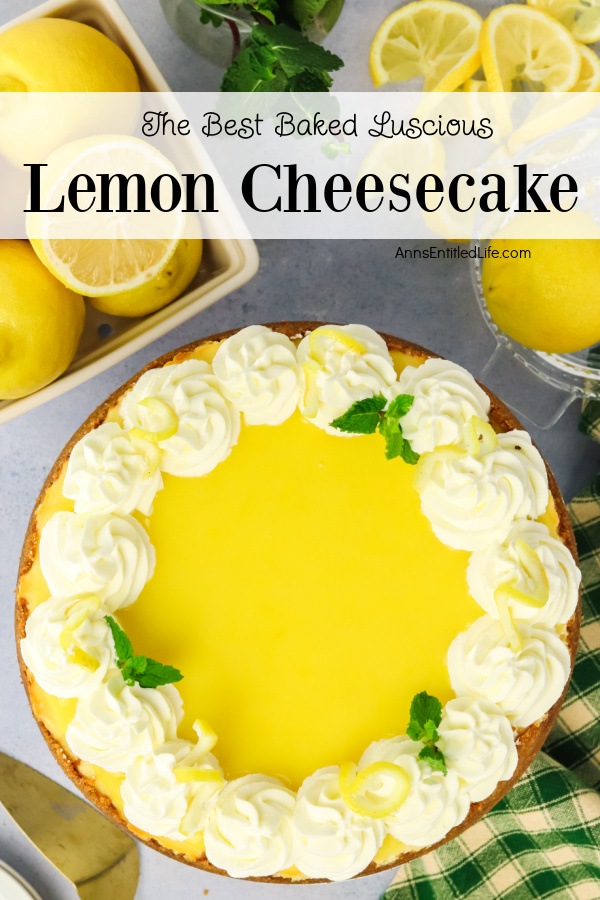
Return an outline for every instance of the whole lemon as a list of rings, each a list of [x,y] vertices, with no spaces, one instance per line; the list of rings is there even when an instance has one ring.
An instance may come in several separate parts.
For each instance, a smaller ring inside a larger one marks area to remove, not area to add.
[[[121,48],[97,29],[79,22],[58,18],[40,18],[20,23],[0,33],[0,91],[3,97],[2,116],[3,126],[0,132],[0,153],[13,164],[21,167],[24,163],[43,162],[54,149],[67,141],[89,134],[106,133],[127,133],[134,128],[140,107],[139,82],[133,63]],[[68,96],[61,98],[54,96],[54,92],[69,92]],[[84,95],[88,92],[97,92],[92,102]],[[115,92],[122,95],[117,101],[110,94]]]
[[[600,341],[600,302],[598,291],[600,272],[600,239],[536,239],[532,240],[510,239],[497,239],[490,242],[491,248],[502,251],[530,251],[531,258],[485,258],[482,267],[482,286],[489,313],[500,329],[513,339],[534,350],[556,353],[570,353],[584,349]]]
[[[40,18],[20,23],[0,33],[0,91],[51,92],[104,92],[139,91],[139,82],[132,62],[122,49],[97,29],[79,22],[58,18]]]
[[[27,241],[1,240],[0,245],[0,399],[15,399],[25,396],[43,387],[58,377],[69,365],[75,354],[83,328],[85,314],[84,299],[66,288],[52,276],[38,259]]]
[[[162,308],[183,293],[198,271],[202,254],[202,240],[181,239],[178,243],[174,252],[162,270],[146,284],[130,290],[92,298],[88,298],[88,302],[100,311],[112,315],[134,317],[146,315]]]

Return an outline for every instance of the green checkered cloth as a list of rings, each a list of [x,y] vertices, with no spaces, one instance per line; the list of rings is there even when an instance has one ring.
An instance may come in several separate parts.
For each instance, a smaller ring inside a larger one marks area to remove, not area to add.
[[[589,489],[571,501],[570,511],[577,541],[583,578],[583,621],[579,650],[570,688],[559,717],[545,745],[526,774],[494,809],[466,832],[444,846],[402,867],[382,900],[451,900],[455,898],[475,900],[526,900],[530,898],[555,898],[559,900],[600,900],[600,473]],[[600,441],[600,402],[585,404],[580,428]]]

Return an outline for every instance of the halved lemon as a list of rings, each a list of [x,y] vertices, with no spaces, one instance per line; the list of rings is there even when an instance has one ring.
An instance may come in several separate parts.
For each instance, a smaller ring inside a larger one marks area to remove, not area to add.
[[[148,283],[168,264],[185,229],[184,214],[179,206],[168,212],[158,211],[150,201],[150,189],[157,179],[160,186],[172,184],[179,176],[171,162],[147,142],[128,136],[111,135],[81,139],[65,145],[50,155],[41,174],[40,211],[28,212],[26,219],[27,234],[36,253],[52,274],[73,291],[94,297],[132,290]],[[87,213],[76,212],[70,203],[65,202],[63,211],[55,211],[62,198],[68,196],[73,179],[79,177],[78,186],[90,186],[82,181],[82,174],[94,180],[96,194],[89,190],[79,194],[79,204],[82,209],[94,200]],[[102,174],[112,176],[106,188],[107,200],[102,202],[100,191]],[[146,204],[141,204],[141,181],[145,184]],[[133,211],[139,206],[147,206],[148,212]],[[126,202],[120,200],[120,193],[126,191]]]
[[[509,4],[493,10],[483,24],[480,43],[482,63],[486,80],[490,91],[569,91],[580,77],[581,57],[577,43],[565,27],[545,13],[531,7]]]
[[[580,45],[579,50],[581,57],[581,68],[578,80],[570,90],[574,92],[596,92],[600,90],[600,59],[594,51],[585,45]]]
[[[452,0],[415,0],[392,13],[381,25],[372,42],[370,52],[370,69],[373,82],[377,88],[389,82],[403,82],[419,76],[424,77],[424,91],[453,91],[474,73],[480,65],[479,38],[482,20],[478,13],[470,8]]]
[[[543,10],[564,25],[573,35],[576,40],[586,44],[600,40],[600,0],[527,0],[528,5],[537,9]]]

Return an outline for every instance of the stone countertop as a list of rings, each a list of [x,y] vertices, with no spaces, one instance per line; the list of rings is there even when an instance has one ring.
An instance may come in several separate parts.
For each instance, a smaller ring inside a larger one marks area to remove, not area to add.
[[[207,334],[250,323],[283,319],[315,319],[364,323],[422,344],[461,363],[477,375],[493,351],[494,342],[478,312],[466,260],[396,260],[397,241],[280,241],[259,241],[260,271],[249,284],[147,347],[78,388],[0,427],[0,590],[1,600],[0,657],[0,749],[27,762],[66,786],[70,784],[54,762],[32,718],[19,678],[14,649],[12,605],[19,555],[29,513],[51,464],[77,426],[106,396],[151,359],[172,348]],[[342,884],[291,887],[254,884],[209,875],[177,863],[141,846],[141,871],[137,900],[177,900],[184,897],[220,900],[377,900],[391,879],[392,873]],[[173,90],[217,89],[221,73],[180,43],[165,22],[158,0],[144,3],[122,0],[123,7]],[[600,448],[577,431],[578,405],[574,404],[551,430],[529,429],[555,473],[567,500],[600,469]],[[67,900],[75,895],[33,849],[4,814],[0,812],[0,857],[27,877],[45,900]],[[359,29],[357,6],[349,0],[336,36],[329,44],[347,60],[362,59],[361,66],[350,63],[335,85],[341,89],[369,89],[366,62],[367,38],[358,38],[366,47],[353,43],[354,53],[343,46]],[[0,25],[33,7],[30,0],[0,0]],[[381,18],[396,5],[395,0],[381,2]],[[516,391],[519,374],[512,375]]]

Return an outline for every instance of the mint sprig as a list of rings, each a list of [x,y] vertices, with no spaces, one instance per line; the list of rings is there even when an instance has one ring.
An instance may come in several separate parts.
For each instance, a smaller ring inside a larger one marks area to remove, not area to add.
[[[137,682],[141,687],[150,688],[180,681],[183,677],[180,671],[173,666],[165,665],[149,657],[134,654],[132,643],[124,631],[112,616],[108,615],[104,617],[112,633],[117,661],[117,666],[121,671],[124,681],[131,686]]]
[[[331,422],[331,426],[343,432],[354,434],[371,434],[377,431],[384,437],[386,446],[386,458],[390,460],[399,457],[412,466],[418,462],[419,456],[411,447],[408,441],[404,438],[399,419],[408,412],[414,401],[414,396],[401,393],[388,404],[384,395],[377,395],[357,401],[343,414]]]
[[[284,24],[255,26],[225,73],[220,90],[233,92],[327,91],[333,82],[329,73],[340,68],[343,64],[341,59],[321,46],[310,41],[300,32]]]
[[[410,711],[410,720],[407,730],[407,735],[413,740],[425,744],[418,754],[418,758],[428,763],[432,769],[447,774],[446,762],[442,752],[436,745],[439,740],[439,734],[437,729],[441,722],[442,714],[442,704],[438,699],[424,691],[416,695],[411,702]]]

